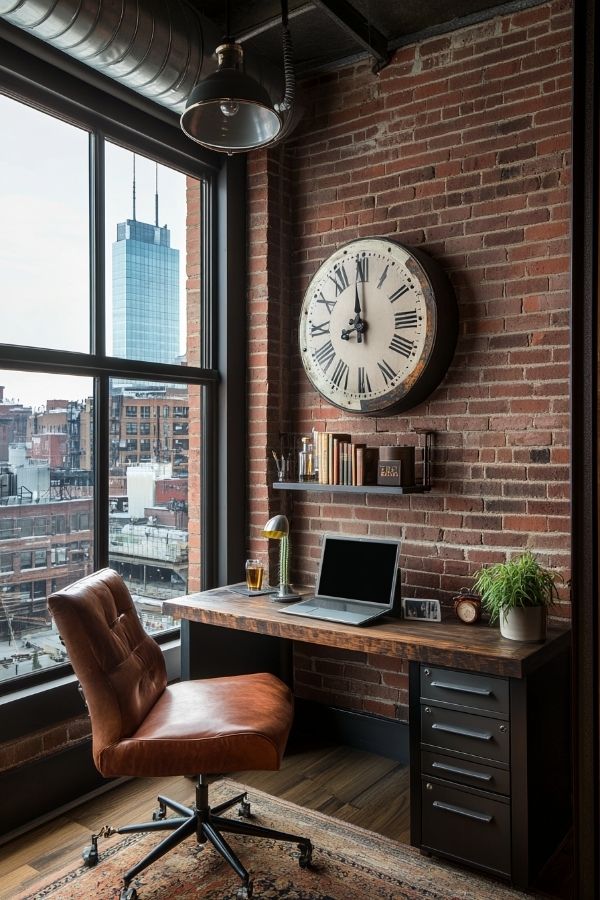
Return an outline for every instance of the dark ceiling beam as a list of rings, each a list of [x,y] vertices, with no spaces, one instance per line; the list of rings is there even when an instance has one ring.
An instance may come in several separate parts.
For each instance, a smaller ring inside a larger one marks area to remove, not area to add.
[[[491,4],[484,9],[435,24],[411,33],[400,35],[391,39],[389,44],[390,50],[394,51],[402,47],[427,39],[450,33],[457,30],[479,24],[499,16],[504,16],[517,13],[529,8],[547,2],[547,0],[509,0],[509,2]]]
[[[376,61],[376,71],[382,68],[390,61],[390,53],[387,38],[377,29],[354,7],[346,0],[314,0],[316,6],[321,9],[356,40]]]
[[[235,32],[234,35],[235,40],[242,43],[268,31],[273,28],[281,25],[281,15],[277,15],[258,23],[250,28]],[[288,20],[291,20],[308,12],[314,10],[314,2],[310,1],[288,11]]]

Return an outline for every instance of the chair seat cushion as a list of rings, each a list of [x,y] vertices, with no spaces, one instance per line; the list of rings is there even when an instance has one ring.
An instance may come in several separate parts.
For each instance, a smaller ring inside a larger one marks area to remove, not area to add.
[[[227,773],[248,769],[258,770],[279,768],[293,717],[293,697],[286,685],[273,675],[262,673],[182,682],[167,687],[134,734],[100,750],[96,758],[97,767],[106,777],[127,775],[144,776]]]

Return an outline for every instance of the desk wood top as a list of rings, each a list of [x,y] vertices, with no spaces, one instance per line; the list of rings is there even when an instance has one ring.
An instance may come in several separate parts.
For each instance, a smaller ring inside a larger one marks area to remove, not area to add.
[[[501,638],[498,628],[482,624],[467,626],[453,619],[439,623],[432,623],[386,618],[370,626],[360,627],[294,616],[280,612],[283,604],[267,595],[250,597],[237,594],[228,586],[164,601],[163,611],[174,618],[320,645],[417,661],[497,675],[522,678],[569,644],[570,633],[567,627],[553,626],[549,628],[547,640],[541,644],[529,644]]]

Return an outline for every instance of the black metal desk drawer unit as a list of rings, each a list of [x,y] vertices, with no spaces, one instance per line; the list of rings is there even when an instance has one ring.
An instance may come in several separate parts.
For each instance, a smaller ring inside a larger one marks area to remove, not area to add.
[[[509,880],[519,888],[528,888],[566,830],[569,804],[569,772],[568,703],[565,696],[569,684],[567,659],[551,659],[526,678],[511,678],[411,662],[410,679],[411,757],[411,842],[425,853],[434,853]],[[557,693],[562,700],[555,704]]]

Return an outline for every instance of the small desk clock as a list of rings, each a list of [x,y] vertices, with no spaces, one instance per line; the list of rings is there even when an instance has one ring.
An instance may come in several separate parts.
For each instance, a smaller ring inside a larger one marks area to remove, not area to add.
[[[459,620],[465,624],[475,624],[481,619],[481,600],[479,596],[464,589],[454,599],[454,609]]]

